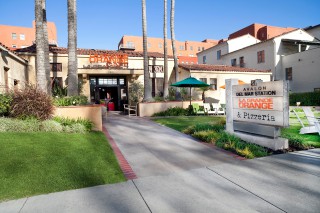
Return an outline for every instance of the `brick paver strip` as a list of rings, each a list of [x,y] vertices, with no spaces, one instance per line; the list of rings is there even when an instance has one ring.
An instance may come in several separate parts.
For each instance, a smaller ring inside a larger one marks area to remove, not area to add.
[[[132,169],[130,165],[123,155],[122,153],[113,139],[110,135],[105,127],[103,127],[103,132],[107,138],[116,156],[119,163],[120,167],[123,172],[125,176],[128,180],[137,179],[137,177],[135,173]]]

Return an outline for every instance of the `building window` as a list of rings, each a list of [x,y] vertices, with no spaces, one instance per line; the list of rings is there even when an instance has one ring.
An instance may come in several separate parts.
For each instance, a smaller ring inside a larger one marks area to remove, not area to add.
[[[265,61],[265,55],[264,50],[257,52],[257,62],[260,63],[264,63]]]
[[[206,64],[206,55],[204,55],[203,58],[203,64]]]
[[[217,78],[210,78],[210,88],[213,90],[217,90]]]
[[[25,35],[24,34],[20,34],[20,40],[25,40]]]
[[[231,59],[231,66],[236,66],[236,62],[237,64],[236,60],[237,59]]]
[[[239,58],[240,66],[241,67],[245,67],[244,58],[243,56]]]
[[[162,43],[158,43],[159,48],[163,48],[163,47]]]
[[[180,45],[179,48],[179,50],[184,50],[184,46],[182,45]]]
[[[18,47],[14,44],[13,43],[12,48],[16,48]]]
[[[17,34],[16,33],[12,33],[12,39],[17,39]]]
[[[134,48],[134,42],[130,41],[128,41],[126,46],[130,48]]]
[[[190,46],[190,50],[193,51],[193,46]]]
[[[200,78],[199,80],[205,83],[207,83],[207,78]]]
[[[220,60],[221,58],[221,50],[218,50],[217,53],[217,60]]]
[[[62,63],[50,63],[51,71],[56,72],[62,72]]]
[[[198,47],[198,51],[201,51],[201,47]]]
[[[292,72],[292,67],[287,68],[285,69],[286,75],[286,80],[292,80],[293,79]]]
[[[101,85],[117,85],[117,78],[99,78],[98,80],[98,84]]]

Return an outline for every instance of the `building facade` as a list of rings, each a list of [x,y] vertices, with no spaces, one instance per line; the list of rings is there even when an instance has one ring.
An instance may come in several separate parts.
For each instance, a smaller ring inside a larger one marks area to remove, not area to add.
[[[254,23],[231,34],[230,34],[228,39],[231,39],[239,37],[244,35],[249,34],[258,39],[262,41],[264,41],[268,39],[270,39],[277,36],[291,31],[296,30],[296,28],[288,27],[281,27],[271,26],[263,24]]]
[[[35,43],[35,21],[33,21],[32,26],[32,28],[15,26],[1,25],[0,26],[0,42],[5,45],[11,49],[25,48],[26,47],[30,46]],[[53,45],[57,45],[57,32],[56,27],[54,22],[47,22],[48,36],[49,44]]]
[[[8,48],[4,44],[0,43],[0,93],[3,93],[8,92],[11,90],[18,89],[24,87],[25,83],[27,83],[29,78],[27,69],[28,67],[28,61],[19,56]]]
[[[143,59],[143,52],[121,51],[100,50],[86,49],[77,49],[78,59],[78,73],[79,81],[82,86],[82,94],[88,97],[88,100],[93,103],[100,103],[100,101],[110,97],[114,104],[115,110],[121,110],[124,103],[127,103],[129,98],[128,89],[133,82],[138,81],[143,84],[144,80]],[[62,87],[66,87],[68,80],[68,52],[67,48],[57,47],[50,46],[51,85],[58,84]],[[149,52],[149,73],[152,83],[152,90],[153,96],[160,95],[163,91],[163,80],[164,76],[163,69],[164,61],[163,54]],[[35,67],[36,49],[35,45],[26,48],[17,50],[18,54],[29,62],[28,70],[30,83],[36,84],[36,71]],[[168,58],[168,75],[171,77],[174,64],[173,58]]]
[[[319,42],[312,36],[303,30],[301,29],[297,29],[261,42],[221,55],[221,64],[232,66],[238,66],[261,70],[272,70],[272,80],[290,80],[290,90],[293,92],[299,92],[314,91],[315,89],[320,87],[320,72],[318,68],[320,65],[320,60],[313,60],[312,64],[316,64],[316,66],[306,63],[299,63],[305,67],[295,66],[302,70],[297,70],[294,72],[290,70],[290,62],[295,63],[290,59],[294,57],[289,55],[295,54],[298,57],[304,58],[306,54],[311,58],[317,58],[317,50],[310,51],[313,49],[319,47]],[[214,57],[216,50],[212,50],[211,52],[209,51],[199,53],[198,58],[199,62],[205,53],[209,63],[210,61],[207,57]],[[297,72],[304,73],[303,76],[297,75]],[[304,84],[305,81],[310,82],[309,84]],[[296,77],[290,76],[293,73]],[[285,58],[289,56],[289,60]],[[319,83],[311,83],[315,81]],[[309,53],[304,53],[306,51]]]
[[[218,40],[207,39],[200,42],[194,41],[176,41],[176,47],[177,55],[179,63],[183,63],[190,64],[196,63],[197,59],[196,54],[199,52],[209,48],[217,44]],[[132,36],[124,35],[121,39],[118,45],[118,49],[121,50],[123,49],[135,51],[143,51],[143,40],[142,36]],[[148,45],[148,51],[152,52],[156,52],[163,53],[163,38],[159,38],[147,37]],[[172,48],[171,39],[167,39],[168,51],[168,55],[173,55]]]

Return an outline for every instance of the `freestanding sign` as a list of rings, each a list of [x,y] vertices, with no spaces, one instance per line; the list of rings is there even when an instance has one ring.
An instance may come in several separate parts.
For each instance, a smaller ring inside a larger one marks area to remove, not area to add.
[[[272,82],[266,82],[256,83],[244,85],[232,85],[233,111],[233,120],[248,122],[253,123],[269,125],[273,126],[286,127],[289,125],[288,115],[288,110],[284,107],[284,103],[288,102],[286,92],[286,87],[284,87],[284,81],[276,81]]]
[[[288,90],[288,85],[287,81],[262,82],[261,80],[252,81],[251,84],[237,85],[237,79],[228,79],[226,82],[227,118],[227,131],[236,134],[241,138],[250,142],[259,144],[275,150],[279,149],[288,148],[288,143],[287,139],[279,138],[280,134],[280,127],[285,127],[289,126],[289,113]]]

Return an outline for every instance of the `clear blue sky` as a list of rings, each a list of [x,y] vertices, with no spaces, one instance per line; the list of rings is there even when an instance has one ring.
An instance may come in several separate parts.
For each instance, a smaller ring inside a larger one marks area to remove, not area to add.
[[[242,1],[238,0],[219,1],[211,0],[176,0],[176,19],[175,23],[176,33],[176,39],[180,41],[190,40],[195,41],[200,41],[207,38],[216,39],[227,38],[229,34],[253,23],[258,23],[275,26],[303,28],[312,25],[320,24],[320,0],[268,0],[264,1],[250,0],[246,0]],[[113,49],[117,49],[118,43],[123,35],[142,35],[141,12],[141,0],[77,0],[78,24],[78,48]],[[31,27],[34,19],[34,0],[0,0],[0,24]],[[47,0],[47,15],[48,21],[52,21],[56,23],[58,34],[58,44],[63,47],[67,47],[67,0]],[[147,34],[151,37],[163,37],[163,0],[146,0],[147,4]],[[168,0],[168,11],[170,8],[170,0]],[[170,32],[168,29],[168,35],[170,38]]]

